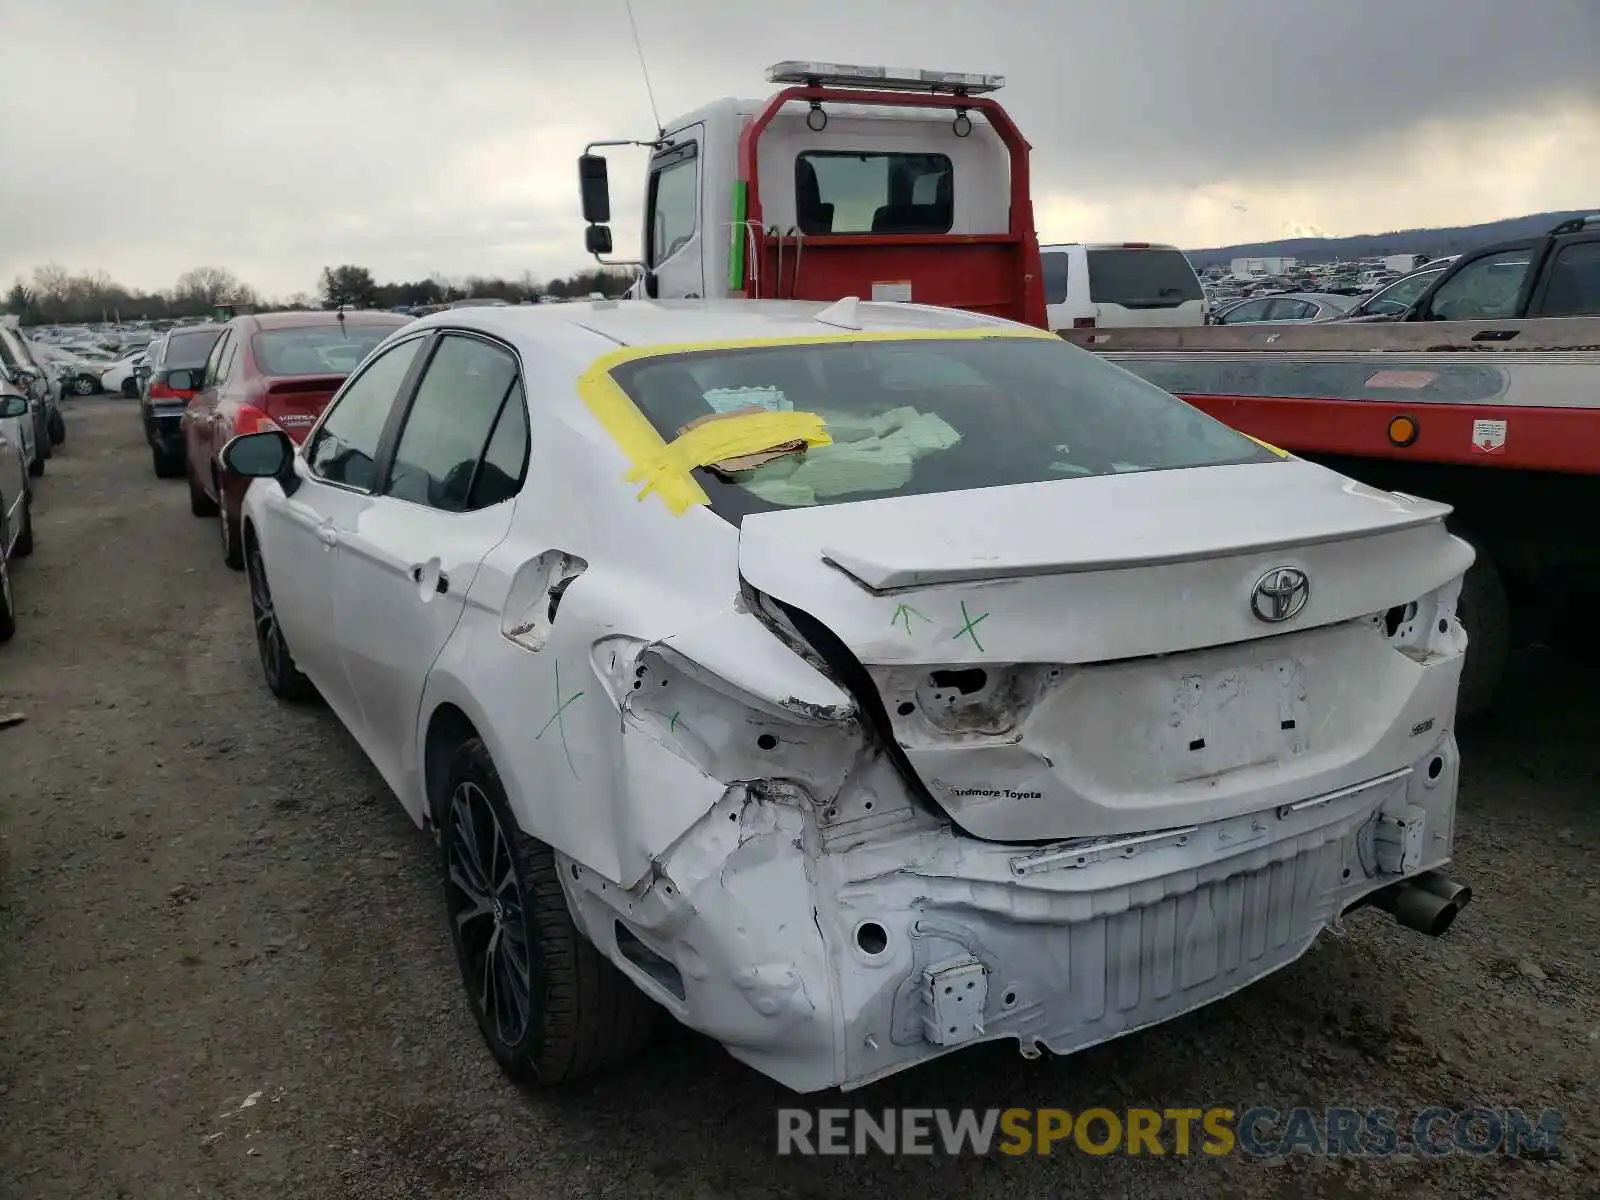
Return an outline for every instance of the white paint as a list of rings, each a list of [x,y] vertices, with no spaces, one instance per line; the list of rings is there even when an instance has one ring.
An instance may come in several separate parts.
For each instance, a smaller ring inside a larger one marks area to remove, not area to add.
[[[1493,454],[1503,451],[1508,433],[1508,420],[1478,419],[1473,421],[1472,440],[1474,449],[1484,454]]]
[[[521,358],[533,433],[527,480],[517,498],[456,522],[385,497],[257,480],[245,500],[291,649],[420,825],[427,820],[424,747],[435,715],[456,708],[485,740],[521,829],[553,846],[578,928],[660,1004],[752,1066],[798,1091],[857,1086],[975,1041],[1005,1038],[1065,1054],[1201,1006],[1295,960],[1350,901],[1406,872],[1438,866],[1450,857],[1458,764],[1452,719],[1466,639],[1453,610],[1472,550],[1443,530],[1444,506],[1375,491],[1295,459],[1254,466],[1153,472],[764,513],[734,526],[700,506],[679,517],[623,480],[629,463],[574,390],[576,377],[615,346],[815,335],[820,304],[636,303],[457,309],[409,327],[461,326],[507,341]],[[787,621],[774,596],[812,614],[854,653],[877,695],[855,696]],[[1265,572],[1286,564],[1308,573],[1311,599],[1295,619],[1269,627],[1251,616],[1250,591]],[[868,331],[976,327],[983,318],[907,305],[859,303],[855,319]],[[981,1011],[955,1021],[929,988],[970,980]],[[410,561],[451,576],[448,599],[390,567]],[[1394,856],[1383,830],[1418,815],[1426,836]],[[618,927],[657,957],[644,965],[623,952]],[[979,685],[943,670],[980,668]]]

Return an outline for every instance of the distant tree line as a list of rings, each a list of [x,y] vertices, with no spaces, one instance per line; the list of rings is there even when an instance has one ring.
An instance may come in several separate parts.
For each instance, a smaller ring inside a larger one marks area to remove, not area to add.
[[[536,300],[546,294],[559,298],[582,298],[598,292],[609,298],[620,296],[633,283],[634,273],[624,270],[602,269],[580,272],[564,278],[541,282],[529,271],[516,280],[473,275],[455,281],[437,275],[413,282],[377,283],[369,269],[352,264],[324,268],[320,276],[318,297],[322,306],[330,309],[340,305],[385,309],[400,306],[420,306],[445,303],[463,299],[498,299],[514,304]]]
[[[90,323],[108,321],[210,316],[220,303],[274,310],[311,309],[336,306],[383,308],[426,305],[471,298],[495,298],[517,303],[547,294],[559,297],[583,297],[598,291],[609,297],[621,295],[632,282],[632,273],[613,269],[587,271],[543,282],[526,272],[516,280],[478,276],[456,278],[434,275],[416,282],[378,283],[368,269],[349,264],[322,270],[317,291],[267,299],[224,267],[202,266],[186,270],[169,289],[147,292],[122,286],[102,270],[75,274],[55,263],[37,268],[27,278],[18,278],[4,296],[4,311],[19,316],[25,325]]]

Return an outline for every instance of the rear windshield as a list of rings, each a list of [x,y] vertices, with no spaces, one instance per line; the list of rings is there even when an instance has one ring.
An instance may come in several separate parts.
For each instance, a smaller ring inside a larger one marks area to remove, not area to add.
[[[221,332],[219,328],[170,334],[168,338],[162,366],[176,369],[187,369],[203,366]]]
[[[699,351],[642,359],[615,367],[611,374],[667,442],[704,417],[752,407],[822,416],[831,443],[738,471],[699,469],[696,474],[717,512],[735,523],[748,512],[1123,473],[1277,460],[1270,451],[1143,379],[1062,340],[1030,338],[891,340]]]
[[[1194,271],[1182,252],[1171,249],[1119,249],[1087,250],[1091,301],[1098,303],[1109,303],[1135,309],[1165,308],[1203,299],[1203,291]]]
[[[949,233],[953,223],[953,168],[949,156],[936,153],[805,151],[796,159],[796,207],[798,227],[804,235],[846,234]]]
[[[272,376],[348,374],[385,338],[404,322],[392,324],[351,324],[342,328],[337,325],[320,325],[277,329],[256,333],[252,343],[256,363],[262,374]]]

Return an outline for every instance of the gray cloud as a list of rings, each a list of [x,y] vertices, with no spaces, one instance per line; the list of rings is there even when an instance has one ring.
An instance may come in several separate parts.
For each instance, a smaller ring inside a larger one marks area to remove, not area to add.
[[[0,59],[10,94],[37,97],[8,119],[9,169],[0,175],[1,270],[8,277],[49,259],[156,287],[198,261],[224,262],[272,292],[309,289],[324,262],[360,260],[382,274],[562,272],[583,265],[572,160],[587,138],[647,135],[651,119],[621,0],[555,4],[544,0],[185,2],[177,0],[40,0],[7,18]],[[1317,5],[1268,0],[1130,0],[1118,5],[1011,0],[945,9],[897,0],[812,0],[803,13],[711,0],[634,0],[655,89],[664,118],[723,94],[763,95],[762,68],[776,59],[813,57],[1001,72],[1009,77],[1003,97],[1034,146],[1036,191],[1084,197],[1130,193],[1184,197],[1216,185],[1233,220],[1250,221],[1257,191],[1306,182],[1345,162],[1413,180],[1427,163],[1367,161],[1413,128],[1447,126],[1469,148],[1486,125],[1520,113],[1529,139],[1554,110],[1600,115],[1600,8],[1591,0],[1349,0]],[[1262,237],[1325,217],[1260,215]],[[1426,191],[1417,192],[1415,224],[1433,219]],[[1569,201],[1551,179],[1552,207]]]

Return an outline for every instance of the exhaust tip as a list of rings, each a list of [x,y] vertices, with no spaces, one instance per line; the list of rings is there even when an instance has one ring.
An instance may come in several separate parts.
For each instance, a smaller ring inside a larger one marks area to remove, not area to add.
[[[1372,896],[1372,903],[1393,915],[1400,924],[1431,937],[1438,937],[1447,931],[1472,898],[1471,887],[1434,871],[1429,871],[1381,890]]]

